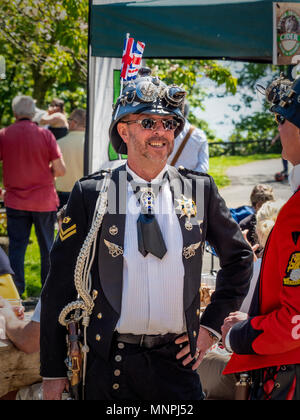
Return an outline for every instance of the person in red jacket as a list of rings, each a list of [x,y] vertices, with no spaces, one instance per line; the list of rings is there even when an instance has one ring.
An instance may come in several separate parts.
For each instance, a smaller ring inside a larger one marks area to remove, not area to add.
[[[240,312],[231,313],[225,320],[222,328],[223,342],[229,350],[234,352],[223,373],[249,372],[251,386],[249,398],[253,400],[300,400],[300,187],[281,210],[276,223],[269,237],[265,248],[259,282],[250,307],[249,314],[244,314]],[[300,89],[300,80],[296,80],[291,90],[295,93],[295,100],[286,108],[282,103],[271,110],[283,116],[279,129],[283,150],[283,157],[289,160],[296,168],[300,163],[300,106],[297,100]],[[291,92],[286,92],[290,99],[294,94]]]

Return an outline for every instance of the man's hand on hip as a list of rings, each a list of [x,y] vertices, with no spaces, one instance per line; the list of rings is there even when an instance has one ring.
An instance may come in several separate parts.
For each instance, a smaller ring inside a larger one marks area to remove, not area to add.
[[[208,350],[216,343],[209,334],[208,330],[202,327],[200,328],[197,340],[197,345],[196,352],[194,357],[191,356],[190,351],[190,347],[187,334],[184,335],[175,340],[176,344],[188,343],[176,356],[177,359],[180,359],[185,356],[188,355],[183,361],[182,364],[185,366],[194,360],[194,364],[192,365],[192,369],[195,370],[198,368]]]

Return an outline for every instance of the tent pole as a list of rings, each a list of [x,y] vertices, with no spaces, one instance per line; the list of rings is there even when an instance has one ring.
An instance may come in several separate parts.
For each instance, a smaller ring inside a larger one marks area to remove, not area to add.
[[[84,156],[84,174],[85,176],[89,174],[91,169],[91,164],[90,155],[92,152],[91,148],[90,139],[93,139],[92,132],[93,134],[93,126],[92,122],[93,120],[91,117],[94,111],[93,106],[90,106],[90,102],[92,93],[90,90],[90,70],[92,57],[91,56],[91,20],[92,0],[89,0],[89,4],[88,27],[89,28],[88,35],[88,41],[87,64],[87,82],[86,86],[87,92],[86,115],[86,129],[85,133]],[[93,75],[92,79],[94,79],[94,70]]]

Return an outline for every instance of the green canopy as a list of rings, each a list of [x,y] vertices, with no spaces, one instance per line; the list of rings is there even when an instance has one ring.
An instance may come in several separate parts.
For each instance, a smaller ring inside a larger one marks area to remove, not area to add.
[[[92,50],[92,56],[105,57],[121,57],[124,36],[128,33],[137,40],[145,42],[146,46],[144,54],[145,58],[157,57],[172,58],[220,58],[272,62],[273,32],[273,2],[269,0],[147,0],[120,3],[98,4],[102,2],[95,0],[91,6],[90,33],[90,39]]]
[[[273,34],[273,2],[269,0],[138,0],[134,1],[120,0],[90,0],[89,41],[90,45],[89,56],[88,122],[85,149],[85,174],[90,173],[102,167],[106,168],[118,161],[123,156],[112,157],[108,134],[112,111],[111,104],[118,93],[114,81],[115,72],[120,70],[123,45],[127,32],[137,41],[146,42],[143,58],[210,58],[260,62],[272,62]],[[119,83],[119,72],[116,77]],[[291,0],[294,4],[299,2]]]

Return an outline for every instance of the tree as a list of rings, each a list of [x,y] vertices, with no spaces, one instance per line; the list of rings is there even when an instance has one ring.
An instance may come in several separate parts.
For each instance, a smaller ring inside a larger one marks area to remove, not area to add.
[[[15,87],[11,93],[15,94],[15,90],[29,93],[37,100],[38,107],[43,107],[45,103],[53,94],[65,92],[65,99],[71,99],[73,103],[78,102],[83,106],[86,100],[85,92],[87,73],[88,7],[88,0],[1,0],[0,11],[0,41],[1,45],[0,52],[5,58],[7,63],[7,78],[14,83]],[[0,97],[5,89],[5,83],[0,83]],[[22,77],[21,67],[26,77]]]
[[[168,84],[176,84],[181,86],[186,90],[188,101],[192,110],[197,108],[204,109],[203,103],[204,99],[208,95],[207,91],[201,82],[205,79],[213,83],[217,86],[224,86],[226,92],[232,94],[236,94],[237,84],[237,79],[231,73],[228,67],[215,60],[206,60],[184,59],[180,60],[170,59],[148,59],[147,64],[153,71],[157,75]],[[207,122],[199,119],[191,112],[189,115],[189,121],[204,130],[207,134],[209,139],[214,140],[216,135],[209,129]]]
[[[11,123],[11,101],[13,97],[22,92],[30,92],[33,87],[33,82],[30,70],[27,65],[21,62],[13,60],[13,50],[11,46],[7,43],[3,44],[0,43],[0,55],[5,56],[6,66],[6,77],[4,80],[0,80],[0,122],[5,126]]]
[[[272,139],[276,135],[278,131],[277,126],[274,120],[274,115],[268,110],[261,112],[256,112],[249,116],[242,117],[240,121],[235,123],[235,128],[233,133],[228,140],[232,141],[239,141]]]
[[[278,133],[277,126],[274,120],[274,115],[269,111],[270,106],[267,102],[265,98],[261,95],[262,108],[260,112],[256,111],[251,115],[242,116],[238,121],[233,119],[234,131],[228,140],[232,141],[271,139]],[[270,82],[280,75],[280,71],[287,70],[286,68],[280,68],[271,64],[249,63],[245,63],[238,72],[238,89],[241,94],[242,103],[245,108],[251,108],[253,102],[256,98],[257,94],[257,84],[268,86]]]

